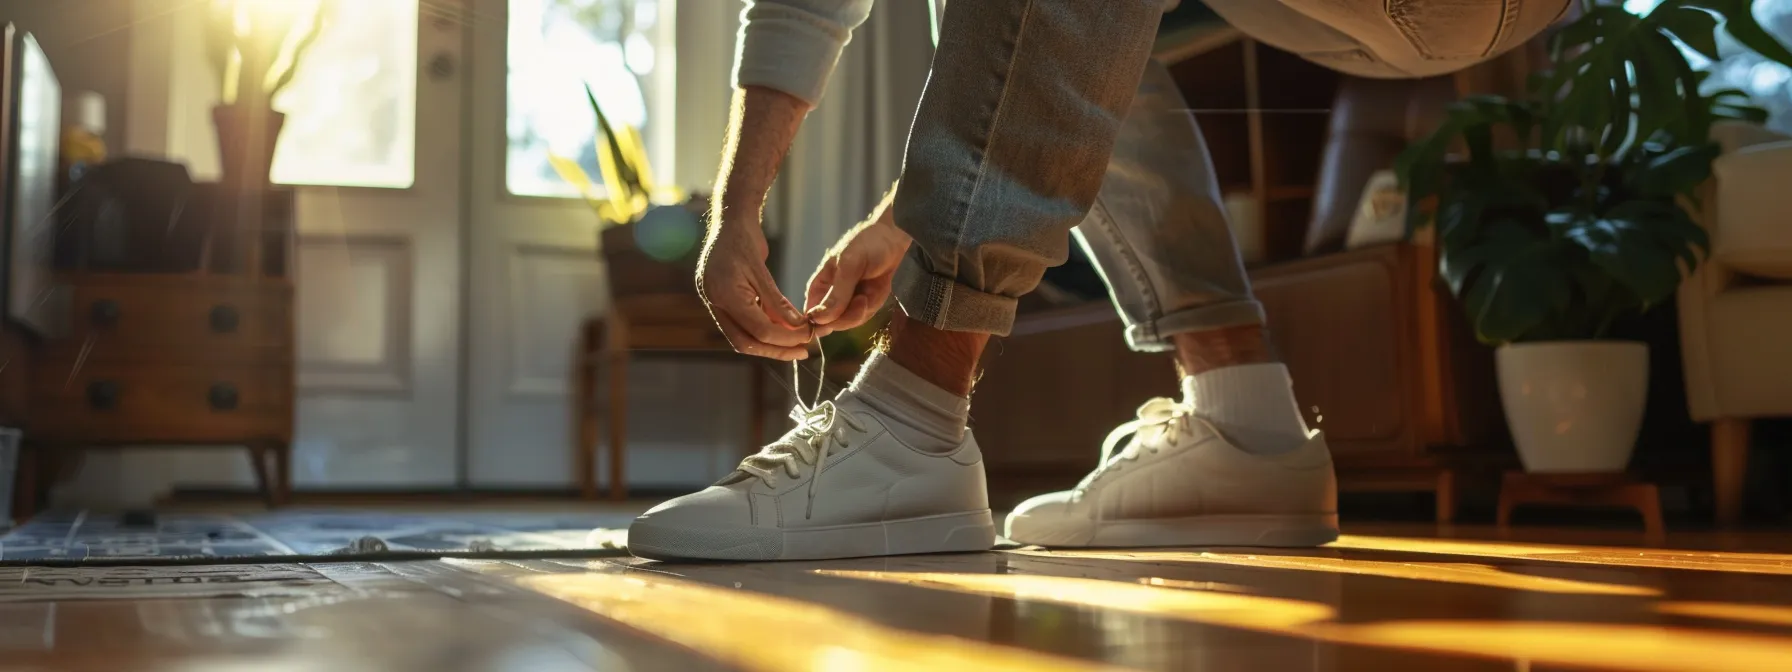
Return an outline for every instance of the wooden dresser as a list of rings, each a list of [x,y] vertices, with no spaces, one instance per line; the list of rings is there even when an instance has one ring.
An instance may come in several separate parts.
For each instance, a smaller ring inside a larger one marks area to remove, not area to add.
[[[29,508],[37,499],[31,488],[45,486],[55,463],[82,449],[151,446],[210,446],[246,449],[269,505],[283,504],[290,490],[290,448],[294,423],[295,347],[294,286],[289,273],[292,194],[281,190],[264,194],[265,217],[240,217],[236,198],[209,185],[198,185],[192,202],[212,221],[196,269],[186,272],[129,272],[67,268],[57,278],[66,289],[69,307],[65,326],[36,348],[29,377],[30,396],[19,502]],[[259,219],[241,228],[215,224]]]

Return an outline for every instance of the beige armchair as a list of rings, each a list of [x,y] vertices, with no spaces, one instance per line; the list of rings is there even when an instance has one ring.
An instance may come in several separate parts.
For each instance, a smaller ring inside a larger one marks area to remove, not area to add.
[[[1713,130],[1725,153],[1714,163],[1714,179],[1702,190],[1704,209],[1701,218],[1711,237],[1711,258],[1679,289],[1678,306],[1689,408],[1694,420],[1712,423],[1712,456],[1717,519],[1720,524],[1732,524],[1741,516],[1751,419],[1765,417],[1792,417],[1792,215],[1789,211],[1788,185],[1792,185],[1792,139],[1754,126],[1728,123]]]

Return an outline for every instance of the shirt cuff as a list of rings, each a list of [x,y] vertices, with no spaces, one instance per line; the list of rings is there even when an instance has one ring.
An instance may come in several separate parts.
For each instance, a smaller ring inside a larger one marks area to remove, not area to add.
[[[793,7],[761,2],[749,6],[743,13],[733,76],[736,87],[763,86],[792,95],[812,105],[818,104],[843,50],[850,39],[851,29]]]

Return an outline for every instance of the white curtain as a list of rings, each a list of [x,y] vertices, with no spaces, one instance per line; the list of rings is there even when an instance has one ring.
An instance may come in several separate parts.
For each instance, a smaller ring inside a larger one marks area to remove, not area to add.
[[[818,107],[810,113],[787,159],[766,207],[767,228],[781,237],[776,270],[781,287],[794,302],[801,305],[804,285],[825,252],[845,231],[865,218],[898,176],[910,125],[930,68],[932,53],[932,22],[928,3],[911,0],[887,0],[877,3],[868,21],[856,30]]]

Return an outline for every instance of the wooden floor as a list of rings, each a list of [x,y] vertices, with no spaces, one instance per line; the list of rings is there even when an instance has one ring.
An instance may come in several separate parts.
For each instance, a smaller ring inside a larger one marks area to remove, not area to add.
[[[690,565],[632,560],[390,563],[135,569],[0,569],[0,670],[529,670],[1280,670],[1792,670],[1792,538],[1780,533],[1669,536],[1664,550],[1635,547],[1641,536],[1577,531],[1529,532],[1502,540],[1489,529],[1358,528],[1330,548],[1293,552],[1233,549],[1076,552],[1025,551],[808,563]]]

